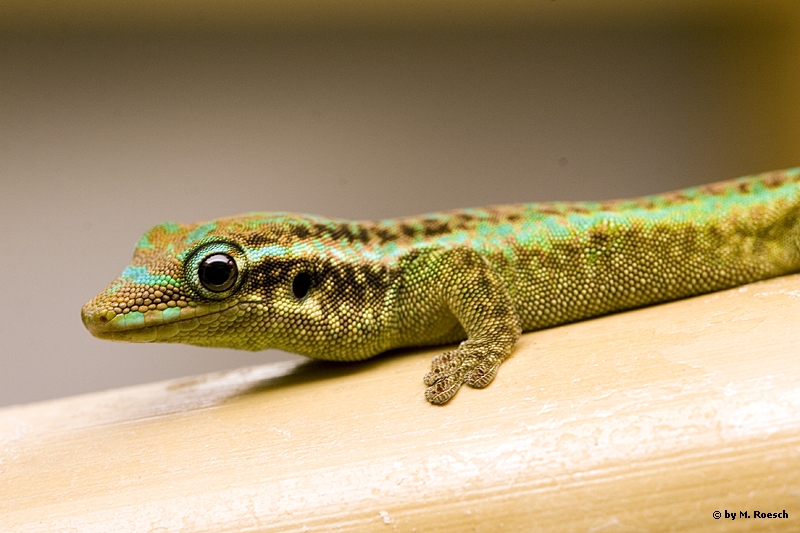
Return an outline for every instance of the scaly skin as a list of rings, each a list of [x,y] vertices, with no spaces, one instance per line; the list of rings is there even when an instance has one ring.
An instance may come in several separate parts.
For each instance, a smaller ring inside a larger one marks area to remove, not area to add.
[[[605,314],[714,291],[800,270],[800,170],[796,168],[631,200],[591,203],[534,203],[459,210],[410,218],[367,222],[354,222],[287,213],[254,213],[190,225],[167,223],[156,226],[141,238],[131,264],[107,289],[82,308],[85,327],[100,338],[139,342],[174,342],[255,350],[278,348],[320,359],[346,361],[365,359],[392,348],[462,342],[457,348],[436,356],[425,379],[427,400],[436,404],[447,402],[463,383],[480,388],[489,383],[523,331],[535,330]]]

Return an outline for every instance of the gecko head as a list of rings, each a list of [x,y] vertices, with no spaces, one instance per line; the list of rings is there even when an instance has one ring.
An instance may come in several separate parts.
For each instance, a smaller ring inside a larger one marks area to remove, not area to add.
[[[339,222],[297,215],[256,213],[190,225],[167,223],[152,228],[139,240],[132,262],[112,284],[82,308],[83,323],[93,335],[103,339],[138,342],[173,342],[254,350],[276,348],[326,359],[357,359],[367,357],[377,350],[369,344],[371,335],[376,335],[385,322],[386,269],[375,263],[364,264],[354,252],[349,259],[343,248],[335,243]]]

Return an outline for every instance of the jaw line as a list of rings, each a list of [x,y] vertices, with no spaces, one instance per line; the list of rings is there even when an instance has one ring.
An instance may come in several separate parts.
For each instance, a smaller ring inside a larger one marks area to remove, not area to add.
[[[226,304],[218,303],[208,305],[160,310],[149,310],[143,313],[137,311],[115,317],[110,322],[100,323],[94,318],[84,321],[87,328],[96,337],[106,340],[136,342],[166,342],[184,332],[194,330],[200,323],[201,318],[212,317],[240,304],[237,299]],[[164,318],[165,311],[175,316]],[[194,326],[186,327],[193,322]],[[170,309],[178,309],[177,313]]]

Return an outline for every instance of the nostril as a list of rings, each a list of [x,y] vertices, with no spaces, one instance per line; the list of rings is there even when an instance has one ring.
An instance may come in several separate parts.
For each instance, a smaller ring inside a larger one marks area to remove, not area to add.
[[[108,318],[104,315],[101,315],[99,318],[99,322],[102,323],[106,323],[108,322]]]

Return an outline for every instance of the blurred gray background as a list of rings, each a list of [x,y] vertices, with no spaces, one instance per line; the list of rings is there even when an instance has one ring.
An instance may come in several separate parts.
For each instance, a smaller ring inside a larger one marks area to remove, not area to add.
[[[276,351],[251,353],[173,345],[116,344],[95,339],[81,326],[80,308],[124,269],[142,232],[165,219],[188,222],[255,210],[289,210],[356,219],[384,218],[466,206],[523,201],[603,199],[646,194],[800,164],[800,2],[575,0],[382,2],[244,1],[231,5],[214,2],[50,2],[38,1],[0,3],[0,406],[296,357]]]

